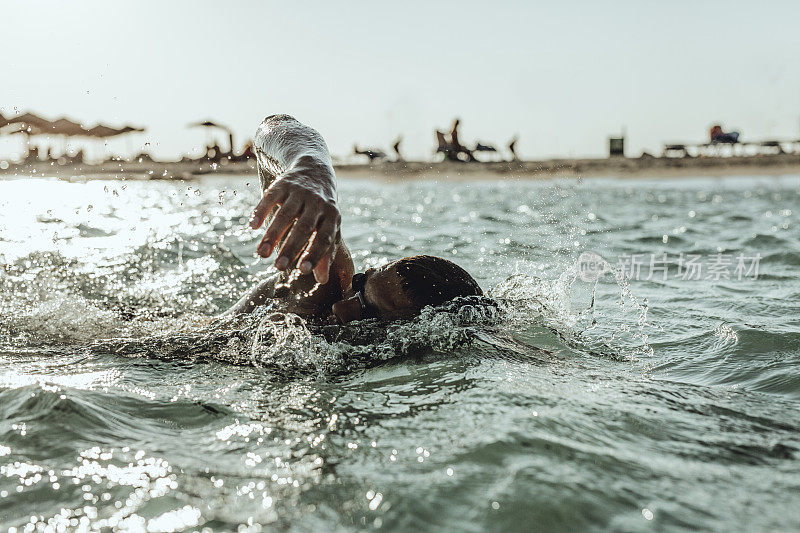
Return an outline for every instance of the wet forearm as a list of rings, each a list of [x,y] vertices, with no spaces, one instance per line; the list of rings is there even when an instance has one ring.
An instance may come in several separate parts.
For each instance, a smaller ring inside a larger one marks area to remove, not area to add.
[[[263,194],[253,213],[250,226],[256,230],[269,220],[266,232],[256,250],[261,257],[269,257],[277,248],[278,256],[274,266],[280,271],[298,268],[304,274],[314,273],[316,281],[322,284],[327,283],[331,263],[336,251],[336,240],[340,232],[341,215],[337,206],[334,168],[326,143],[318,132],[287,115],[273,115],[265,119],[257,130],[254,142]]]
[[[273,115],[266,118],[257,129],[254,143],[257,156],[262,189],[267,189],[274,180],[288,173],[299,174],[305,178],[308,187],[327,199],[335,202],[335,176],[328,148],[322,136],[314,129],[301,123],[289,115]]]

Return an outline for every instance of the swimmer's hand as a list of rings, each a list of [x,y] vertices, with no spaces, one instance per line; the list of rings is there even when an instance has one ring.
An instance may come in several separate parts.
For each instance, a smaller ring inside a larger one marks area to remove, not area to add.
[[[316,281],[321,284],[327,283],[332,259],[336,254],[337,246],[340,241],[340,230],[341,216],[336,203],[336,196],[332,168],[312,157],[300,157],[296,164],[275,179],[265,191],[254,211],[250,226],[254,229],[261,227],[268,215],[277,208],[270,224],[257,249],[258,256],[268,258],[286,233],[291,229],[279,251],[275,266],[280,271],[299,265],[300,272],[307,274],[313,271]]]

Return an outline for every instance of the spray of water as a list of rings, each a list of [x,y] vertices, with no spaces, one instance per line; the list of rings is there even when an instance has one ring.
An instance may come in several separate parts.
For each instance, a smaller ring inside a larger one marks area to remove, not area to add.
[[[487,292],[488,299],[459,301],[437,308],[427,308],[412,321],[385,324],[372,320],[345,326],[316,326],[290,314],[280,313],[266,305],[251,316],[235,319],[213,320],[207,310],[215,310],[214,301],[229,299],[232,285],[218,282],[234,276],[225,272],[243,266],[231,263],[231,254],[220,245],[204,256],[192,257],[187,246],[157,240],[124,259],[87,272],[79,262],[63,258],[56,253],[32,255],[3,266],[0,341],[6,348],[51,345],[90,345],[90,351],[124,355],[185,358],[210,357],[238,364],[254,365],[276,375],[335,375],[401,358],[438,354],[449,356],[474,342],[489,346],[490,351],[523,354],[560,345],[581,352],[627,358],[649,353],[647,304],[637,301],[624,280],[607,263],[603,269],[612,274],[585,284],[579,277],[579,265],[566,269],[555,279],[548,280],[516,273]],[[599,305],[598,286],[608,278],[615,281],[617,306]],[[178,259],[178,269],[166,270],[163,265],[173,263]],[[588,304],[575,294],[590,292]],[[237,283],[245,286],[249,281],[243,277]]]

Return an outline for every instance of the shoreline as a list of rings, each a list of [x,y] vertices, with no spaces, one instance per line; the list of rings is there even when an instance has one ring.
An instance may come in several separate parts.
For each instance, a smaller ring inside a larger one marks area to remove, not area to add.
[[[334,164],[335,172],[349,178],[394,181],[438,179],[457,181],[480,179],[541,179],[611,177],[624,178],[660,178],[714,176],[800,174],[800,154],[776,154],[768,155],[729,157],[695,157],[675,158],[653,157],[631,158],[583,158],[504,162],[479,162],[471,163],[402,161],[371,164]],[[255,172],[255,161],[220,164],[205,162],[112,161],[103,163],[60,166],[47,162],[15,166],[0,170],[0,179],[7,177],[55,177],[67,180],[111,179],[134,180],[190,180],[216,175],[249,174]]]

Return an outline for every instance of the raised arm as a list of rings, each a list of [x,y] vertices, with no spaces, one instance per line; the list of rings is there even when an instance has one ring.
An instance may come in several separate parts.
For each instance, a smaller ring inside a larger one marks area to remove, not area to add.
[[[255,210],[250,224],[253,229],[259,228],[275,208],[277,209],[256,251],[261,257],[269,257],[285,236],[274,266],[281,271],[299,266],[300,272],[307,274],[313,271],[316,280],[322,284],[327,283],[331,262],[340,239],[340,215],[336,202],[335,175],[326,143],[319,133],[288,115],[273,115],[266,118],[257,130],[254,143],[263,195]]]

